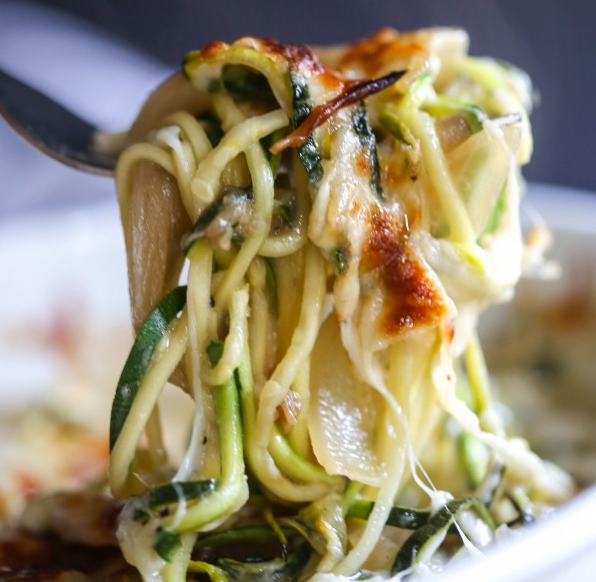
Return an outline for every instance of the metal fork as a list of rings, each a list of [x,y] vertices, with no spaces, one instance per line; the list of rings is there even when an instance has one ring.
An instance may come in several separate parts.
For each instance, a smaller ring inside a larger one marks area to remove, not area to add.
[[[117,155],[99,151],[96,146],[97,136],[102,132],[93,125],[83,120],[48,97],[8,74],[0,69],[0,114],[16,132],[37,148],[61,162],[87,172],[103,175],[112,175]]]

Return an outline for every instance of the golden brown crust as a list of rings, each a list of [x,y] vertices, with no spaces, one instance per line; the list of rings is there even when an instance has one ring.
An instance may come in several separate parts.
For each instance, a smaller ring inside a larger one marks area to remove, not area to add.
[[[407,68],[412,58],[420,58],[425,59],[430,56],[429,51],[414,37],[410,34],[401,34],[390,28],[386,28],[369,37],[350,45],[337,64],[339,71],[359,70],[366,76],[375,76],[385,69],[388,64],[394,66],[398,63],[402,64],[403,68]]]
[[[408,241],[408,231],[402,225],[396,224],[395,220],[388,212],[378,212],[372,218],[369,236],[364,250],[363,265],[364,272],[373,272],[378,282],[384,289],[385,309],[380,323],[382,332],[387,336],[394,336],[416,327],[432,324],[444,319],[448,311],[441,292],[430,278],[412,250]]]

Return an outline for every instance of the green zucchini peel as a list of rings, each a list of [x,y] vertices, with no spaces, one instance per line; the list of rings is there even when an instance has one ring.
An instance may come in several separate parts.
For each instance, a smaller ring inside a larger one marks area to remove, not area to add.
[[[142,326],[135,340],[118,382],[111,410],[109,444],[112,451],[124,425],[137,394],[143,378],[149,367],[156,348],[166,333],[170,324],[186,304],[186,286],[181,286],[172,291],[162,299],[148,316]]]

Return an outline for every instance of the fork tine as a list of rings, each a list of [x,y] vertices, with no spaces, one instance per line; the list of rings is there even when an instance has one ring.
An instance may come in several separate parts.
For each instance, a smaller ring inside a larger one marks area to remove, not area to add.
[[[61,162],[87,172],[104,175],[112,175],[115,164],[115,156],[97,150],[94,145],[98,129],[77,116],[46,96],[0,69],[0,114],[16,132],[38,149]]]

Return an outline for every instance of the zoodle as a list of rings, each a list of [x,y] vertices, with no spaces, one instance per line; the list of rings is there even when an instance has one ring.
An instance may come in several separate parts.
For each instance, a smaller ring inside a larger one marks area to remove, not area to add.
[[[509,298],[522,272],[523,242],[519,225],[520,167],[532,152],[524,76],[511,66],[467,56],[467,36],[460,30],[432,29],[403,34],[388,29],[349,46],[316,49],[247,37],[230,44],[214,42],[184,58],[183,73],[165,83],[146,103],[130,133],[133,144],[121,156],[116,176],[128,257],[132,307],[137,336],[116,391],[110,432],[112,492],[127,500],[117,530],[124,554],[148,582],[186,580],[202,573],[216,582],[243,580],[294,580],[381,576],[398,579],[450,559],[454,552],[481,550],[501,530],[532,519],[572,494],[570,477],[533,454],[527,445],[506,434],[475,330],[483,308]],[[192,417],[184,450],[165,450],[159,395],[168,380],[188,394]]]

